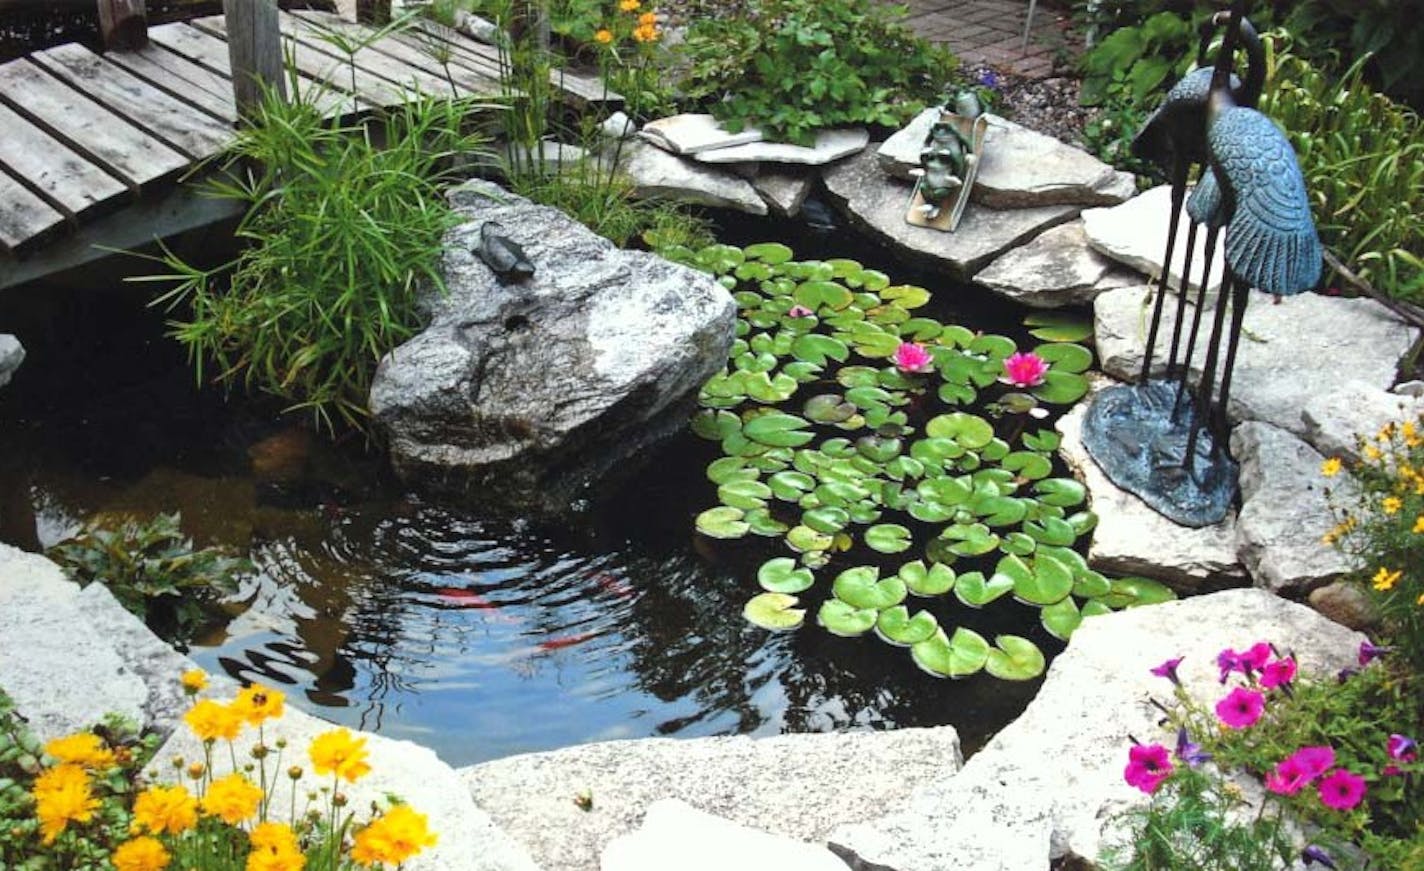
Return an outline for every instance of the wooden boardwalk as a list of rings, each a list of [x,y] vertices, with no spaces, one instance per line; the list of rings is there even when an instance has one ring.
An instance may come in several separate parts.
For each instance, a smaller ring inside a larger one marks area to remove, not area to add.
[[[86,227],[134,206],[139,213],[170,193],[192,167],[222,151],[232,137],[236,119],[224,17],[216,16],[149,28],[149,44],[137,51],[94,53],[77,43],[58,46],[0,65],[0,288],[14,283],[15,266],[46,246],[74,247]],[[372,31],[323,12],[298,12],[279,16],[284,54],[298,73],[296,91],[331,116],[344,116],[399,104],[415,95],[487,99],[500,96],[498,50],[441,27],[425,23],[374,41],[351,58],[321,36],[325,30],[358,40]],[[550,80],[575,104],[619,101],[596,79],[556,71]]]

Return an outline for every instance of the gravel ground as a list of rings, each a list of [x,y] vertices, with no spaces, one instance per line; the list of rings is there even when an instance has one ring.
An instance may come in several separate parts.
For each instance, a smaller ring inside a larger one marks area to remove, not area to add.
[[[1002,104],[995,111],[1024,126],[1081,148],[1083,127],[1094,111],[1079,105],[1079,82],[1075,79],[1064,77],[1037,79],[1023,79],[1001,75]]]

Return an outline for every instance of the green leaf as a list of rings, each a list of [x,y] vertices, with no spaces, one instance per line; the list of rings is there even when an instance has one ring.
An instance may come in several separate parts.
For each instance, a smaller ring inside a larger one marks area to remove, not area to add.
[[[1071,594],[1073,586],[1073,573],[1069,567],[1040,551],[1035,555],[1031,572],[1026,576],[1016,576],[1014,580],[1014,597],[1024,603],[1042,606],[1050,605],[1060,601]],[[1005,559],[1019,559],[1016,557],[1006,557]]]
[[[954,585],[954,594],[962,604],[974,608],[981,608],[1009,593],[1013,588],[1013,581],[1006,576],[997,573],[987,580],[981,572],[973,571],[959,574]]]
[[[809,398],[803,408],[803,413],[812,421],[818,423],[837,423],[847,420],[857,413],[857,407],[853,404],[845,401],[843,397],[837,394],[821,394]]]
[[[982,636],[964,627],[957,627],[952,637],[946,637],[944,630],[940,628],[930,639],[911,645],[912,659],[925,671],[938,676],[956,678],[967,676],[982,670],[987,660],[990,646]]]
[[[798,285],[793,293],[794,301],[816,312],[823,306],[834,311],[845,309],[853,303],[853,297],[851,291],[841,285],[831,281],[819,280],[811,280]]]
[[[903,552],[912,545],[910,529],[897,524],[879,524],[866,529],[864,536],[867,546],[878,552],[890,554]]]
[[[1065,598],[1054,604],[1042,608],[1040,612],[1040,621],[1046,631],[1056,638],[1067,641],[1082,621],[1082,614],[1071,596]]]
[[[878,612],[872,608],[855,608],[841,599],[831,598],[823,603],[817,614],[817,622],[832,634],[844,637],[855,637],[863,634],[875,626],[877,622]]]
[[[827,550],[833,545],[834,540],[832,535],[820,532],[804,525],[798,525],[788,532],[786,538],[788,545],[793,549],[802,553]]]
[[[876,634],[888,643],[898,646],[909,646],[930,639],[939,628],[933,614],[927,611],[919,611],[912,618],[904,605],[897,605],[879,612],[875,626]]]
[[[960,412],[954,412],[933,417],[925,426],[925,433],[932,438],[951,438],[964,448],[975,450],[987,446],[994,437],[993,426],[981,417]]]
[[[1020,556],[1026,556],[1033,553],[1037,546],[1037,542],[1030,536],[1022,532],[1015,531],[1005,535],[1000,547],[1005,553]]]
[[[755,480],[734,480],[722,485],[718,489],[719,500],[726,505],[744,510],[748,510],[764,507],[766,499],[771,498],[773,492],[766,484]]]
[[[1091,367],[1093,360],[1092,352],[1080,345],[1068,343],[1053,343],[1041,345],[1034,349],[1034,353],[1052,365],[1053,369],[1060,372],[1075,373],[1085,372]]]
[[[1021,439],[1026,448],[1044,453],[1050,453],[1058,448],[1061,441],[1059,434],[1051,430],[1041,430],[1035,433],[1025,433]]]
[[[992,334],[983,334],[975,337],[967,346],[967,350],[972,353],[985,355],[992,360],[1003,360],[1016,352],[1017,347],[1013,340],[1006,337]]]
[[[779,412],[773,411],[750,419],[742,426],[742,434],[747,438],[760,444],[776,447],[796,447],[810,442],[814,437],[813,433],[805,431],[809,424],[804,418]]]
[[[1026,521],[1023,526],[1023,531],[1042,544],[1060,546],[1071,546],[1077,537],[1071,526],[1061,519],[1053,517],[1042,517],[1038,522]]]
[[[794,502],[798,501],[804,493],[809,492],[815,487],[815,479],[799,471],[780,471],[771,476],[767,482],[774,496],[783,501]]]
[[[802,523],[809,528],[828,535],[841,531],[850,521],[849,513],[841,507],[827,505],[806,511],[802,517]]]
[[[1112,591],[1111,582],[1099,572],[1086,570],[1075,574],[1074,579],[1073,594],[1084,599],[1102,598],[1109,595]]]
[[[1033,395],[1044,402],[1064,405],[1076,402],[1088,393],[1089,383],[1084,375],[1051,369],[1046,374],[1042,384],[1032,389]]]
[[[1081,483],[1074,479],[1064,478],[1054,478],[1039,481],[1035,484],[1034,491],[1039,494],[1039,499],[1046,504],[1067,508],[1081,504],[1086,498],[1086,489]]]
[[[764,242],[751,245],[744,248],[745,257],[774,265],[785,263],[791,259],[793,255],[792,249],[782,243],[774,242]]]
[[[834,580],[832,590],[835,597],[858,609],[867,608],[882,610],[902,602],[908,593],[905,583],[897,575],[880,580],[875,566],[857,566],[841,572]]]
[[[911,285],[895,285],[885,287],[879,290],[879,297],[887,302],[893,302],[905,309],[911,309],[921,307],[928,303],[931,298],[930,292],[922,287]],[[935,332],[937,335],[940,330],[936,328]],[[867,288],[873,290],[876,288]]]
[[[868,366],[848,366],[840,369],[836,374],[836,380],[844,387],[848,388],[877,386],[879,382],[879,370]]]
[[[724,484],[734,480],[755,480],[760,476],[756,470],[747,466],[748,461],[744,457],[726,456],[718,459],[709,464],[706,474],[709,480],[717,484]]]
[[[1093,327],[1091,319],[1083,316],[1061,311],[1042,311],[1031,314],[1024,319],[1025,325],[1036,328],[1029,331],[1032,336],[1050,342],[1080,342],[1093,336]]]
[[[744,607],[743,617],[758,627],[774,631],[783,631],[798,628],[804,621],[805,611],[794,607],[799,601],[796,596],[775,592],[767,592],[758,595],[749,600]]]
[[[712,538],[729,539],[743,537],[749,530],[748,524],[743,521],[744,513],[741,509],[725,506],[718,506],[701,512],[696,518],[695,525],[699,532]]]
[[[765,537],[773,537],[780,538],[791,528],[786,524],[776,519],[764,508],[758,508],[746,512],[745,519],[751,533]]]
[[[856,448],[862,456],[878,464],[886,464],[901,454],[903,444],[899,438],[887,438],[875,435],[870,435],[862,437],[856,441]]]
[[[772,592],[792,594],[801,592],[811,587],[814,582],[814,574],[808,569],[798,567],[794,559],[787,557],[778,557],[769,560],[762,565],[758,571],[758,582],[763,589]]]
[[[898,575],[905,583],[910,593],[918,596],[927,597],[943,595],[952,589],[956,580],[956,575],[952,568],[936,561],[927,567],[923,561],[915,560],[900,567]]]
[[[900,337],[893,333],[883,332],[857,334],[854,338],[853,343],[857,352],[863,356],[874,359],[891,357],[899,347],[901,343]]]
[[[828,358],[844,363],[849,357],[849,349],[845,343],[835,338],[815,333],[809,333],[796,338],[792,344],[791,352],[798,360],[824,366]]]
[[[1111,580],[1111,593],[1099,599],[1106,605],[1114,609],[1119,609],[1160,603],[1176,599],[1175,593],[1169,588],[1157,581],[1140,577],[1128,577]]]
[[[725,410],[708,410],[699,411],[692,419],[692,431],[701,437],[714,441],[719,441],[729,434],[738,430],[741,426],[741,422],[737,415]]]
[[[1024,478],[1031,480],[1043,478],[1052,473],[1052,463],[1047,457],[1041,454],[1029,451],[1017,451],[1007,455],[1001,462],[1003,468],[1017,473]]]
[[[1022,681],[1036,678],[1044,672],[1045,660],[1041,651],[1028,639],[1012,635],[1000,635],[995,638],[996,647],[988,651],[984,669],[994,677],[1004,680]]]

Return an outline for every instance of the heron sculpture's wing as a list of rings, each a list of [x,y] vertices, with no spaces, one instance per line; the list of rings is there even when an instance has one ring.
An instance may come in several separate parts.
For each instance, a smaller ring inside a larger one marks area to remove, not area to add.
[[[1216,229],[1224,225],[1227,219],[1221,191],[1212,168],[1206,167],[1186,203],[1186,212],[1192,221]]]
[[[1201,163],[1206,161],[1205,131],[1206,123],[1206,105],[1210,90],[1212,68],[1201,68],[1188,73],[1169,90],[1161,105],[1152,112],[1131,143],[1131,154],[1166,168],[1172,154],[1185,161]],[[1240,80],[1233,74],[1229,85],[1234,90],[1240,88]]]
[[[1314,287],[1320,280],[1323,252],[1313,221],[1303,178],[1294,151],[1280,130],[1265,115],[1245,107],[1227,108],[1210,127],[1207,134],[1213,168],[1227,188],[1234,208],[1227,227],[1226,260],[1234,276],[1263,291],[1280,295],[1294,295]]]

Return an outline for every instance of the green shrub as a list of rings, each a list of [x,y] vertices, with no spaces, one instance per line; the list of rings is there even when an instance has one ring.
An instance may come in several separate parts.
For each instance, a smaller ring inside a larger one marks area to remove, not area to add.
[[[208,616],[208,610],[218,598],[235,592],[237,575],[251,570],[251,564],[218,548],[196,548],[192,540],[181,533],[179,513],[159,515],[147,522],[126,518],[105,518],[88,523],[80,533],[52,547],[47,554],[83,585],[100,581],[127,610],[142,618],[158,634],[171,642],[186,643]]]
[[[708,100],[709,110],[732,131],[755,125],[774,138],[807,145],[818,128],[852,124],[900,125],[942,94],[957,66],[951,53],[914,36],[901,21],[905,9],[861,0],[760,0],[732,17],[700,19],[690,28],[685,48],[691,64],[686,89],[690,98]]]
[[[1298,38],[1300,52],[1314,63],[1330,63],[1333,52],[1346,46],[1349,58],[1369,58],[1364,69],[1370,82],[1391,96],[1419,108],[1424,97],[1424,30],[1417,25],[1424,14],[1424,3],[1419,0],[1303,0],[1292,4],[1282,24]]]

